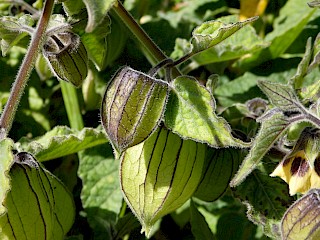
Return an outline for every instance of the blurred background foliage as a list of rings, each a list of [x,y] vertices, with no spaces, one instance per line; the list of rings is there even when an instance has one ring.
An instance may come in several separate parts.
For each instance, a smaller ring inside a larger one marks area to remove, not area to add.
[[[228,120],[235,133],[247,140],[254,137],[259,127],[253,118],[246,115],[243,107],[246,101],[256,97],[265,98],[256,85],[258,79],[284,83],[294,76],[298,65],[305,51],[306,42],[309,37],[315,39],[319,31],[320,12],[308,7],[307,1],[295,0],[162,0],[124,0],[124,5],[153,40],[167,55],[173,58],[181,57],[187,47],[193,29],[205,21],[213,20],[227,16],[242,20],[259,14],[259,19],[251,25],[253,32],[240,34],[219,48],[201,53],[180,66],[183,73],[194,76],[204,85],[211,74],[219,74],[219,79],[213,90],[217,106],[217,112]],[[282,215],[273,216],[277,211],[271,210],[274,206],[266,197],[280,201],[284,210],[294,199],[288,196],[287,185],[278,179],[272,179],[267,176],[273,169],[282,156],[278,151],[272,151],[250,178],[255,178],[235,189],[227,189],[223,196],[216,201],[208,203],[195,199],[170,215],[163,218],[156,228],[152,239],[267,239],[261,227],[251,222],[259,222],[255,213],[248,212],[249,221],[247,215],[247,208],[239,200],[252,203],[258,211],[265,211],[265,216],[279,220]],[[63,181],[73,193],[77,203],[78,215],[76,222],[67,239],[112,239],[121,238],[130,232],[126,239],[144,239],[137,221],[128,210],[121,206],[121,194],[117,181],[117,164],[113,159],[112,149],[107,143],[70,156],[44,162],[45,166]],[[148,56],[119,19],[110,13],[111,24],[107,19],[91,36],[87,35],[75,26],[74,30],[86,41],[98,41],[97,50],[107,52],[99,64],[90,63],[90,73],[83,86],[77,90],[85,127],[97,128],[100,123],[99,114],[101,98],[109,80],[120,67],[126,65],[146,73],[151,67]],[[29,81],[19,107],[12,129],[8,135],[16,142],[24,136],[31,139],[44,134],[58,125],[69,125],[59,82],[48,70],[43,59],[39,59]],[[0,109],[3,108],[29,40],[28,36],[13,47],[0,59]],[[1,16],[26,14],[26,10],[17,4],[6,4],[0,3],[0,12]],[[319,69],[315,69],[303,83],[304,88],[318,81],[320,76]],[[42,7],[42,1],[26,0],[36,8]],[[61,5],[57,5],[54,13],[65,14]],[[229,51],[228,55],[223,55],[225,49]],[[118,220],[117,215],[121,213],[123,217]],[[79,163],[79,158],[88,160]],[[278,186],[275,193],[273,183]],[[199,231],[199,226],[205,226],[203,230]],[[110,197],[106,201],[106,192]],[[256,44],[256,48],[249,48]],[[111,28],[107,33],[106,28]]]

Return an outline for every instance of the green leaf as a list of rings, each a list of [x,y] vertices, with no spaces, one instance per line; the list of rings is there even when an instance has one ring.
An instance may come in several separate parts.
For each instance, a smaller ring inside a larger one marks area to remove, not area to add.
[[[320,62],[320,33],[317,34],[319,35],[317,35],[315,40],[314,41],[313,50],[312,48],[313,55],[313,59],[308,68],[308,73],[312,71],[315,67],[319,66]]]
[[[301,112],[304,108],[298,99],[298,98],[293,88],[289,85],[285,85],[277,83],[273,83],[266,81],[258,81],[258,85],[263,92],[267,95],[270,101],[274,106],[279,108],[284,111],[293,111],[291,112],[297,111]]]
[[[165,113],[165,125],[175,133],[179,134],[183,138],[192,139],[200,142],[204,142],[214,147],[224,147],[228,146],[241,147],[249,147],[248,143],[245,143],[240,140],[233,137],[229,126],[225,119],[218,117],[215,113],[215,102],[213,97],[207,89],[203,87],[193,78],[185,76],[176,78],[172,83],[172,89],[167,106],[167,109]]]
[[[269,175],[277,165],[268,158],[264,158],[265,163],[256,170],[246,179],[245,183],[238,186],[234,192],[235,196],[241,200],[248,208],[247,217],[256,224],[263,228],[264,234],[275,239],[279,239],[280,231],[279,227],[281,219],[288,206],[290,206],[293,200],[288,193],[288,185],[278,178],[271,178]]]
[[[236,65],[243,70],[249,69],[262,63],[268,60],[276,58],[283,54],[299,35],[302,31],[310,19],[313,14],[314,14],[315,10],[308,7],[305,1],[295,0],[289,0],[283,8],[281,8],[279,16],[275,19],[273,28],[274,30],[270,33],[266,35],[265,40],[271,42],[271,45],[267,48],[255,53],[250,57],[244,59],[236,63]]]
[[[189,140],[183,140],[177,135],[161,127],[149,138],[140,144],[126,150],[121,157],[120,175],[121,187],[127,203],[142,225],[142,231],[145,231],[147,236],[149,235],[153,226],[158,219],[182,206],[192,195],[196,189],[200,180],[205,157],[206,145]]]
[[[216,45],[224,40],[239,30],[246,25],[258,19],[254,17],[246,20],[233,23],[228,22],[216,21],[209,21],[204,23],[199,26],[193,31],[192,36],[191,43],[193,47],[192,50],[192,54],[195,54],[205,50]],[[220,20],[225,20],[224,18]]]
[[[121,192],[119,187],[118,172],[119,162],[114,160],[111,146],[108,144],[103,144],[96,147],[88,149],[81,153],[79,169],[79,176],[83,182],[83,187],[81,195],[82,203],[85,208],[94,207],[99,207],[103,209],[116,210],[115,214],[120,210],[122,197]]]
[[[256,33],[255,30],[252,26],[248,25],[249,26],[244,27],[223,41],[219,44],[214,46],[195,56],[193,58],[198,64],[203,65],[216,62],[220,62],[235,59],[243,56],[249,53],[251,54],[268,46],[270,44],[259,37]],[[238,21],[236,16],[228,16],[217,20],[224,22]]]
[[[282,239],[286,240],[305,239],[315,240],[320,238],[320,230],[318,224],[320,220],[320,214],[319,209],[320,197],[319,199],[320,189],[315,189],[310,191],[301,198],[294,203],[285,213],[281,222],[281,231]]]
[[[72,196],[67,189],[56,177],[46,170],[42,168],[30,154],[22,152],[15,155],[15,164],[10,168],[11,189],[3,203],[8,210],[6,214],[0,217],[0,239],[27,239],[25,240],[39,239],[62,240],[71,227],[75,217],[75,207]]]
[[[102,22],[110,8],[115,4],[116,4],[116,0],[107,0],[103,1],[99,0],[82,0],[84,3],[87,9],[88,15],[88,22],[86,28],[86,32],[91,32]]]
[[[136,217],[130,212],[124,216],[118,219],[118,220],[115,227],[116,233],[113,239],[122,239],[133,230],[140,227],[140,224]]]
[[[67,14],[68,16],[72,16],[78,14],[83,10],[85,9],[85,5],[84,5],[83,1],[75,0],[67,0],[67,1],[62,2],[64,10]]]
[[[260,130],[257,134],[249,153],[244,160],[237,173],[230,183],[230,186],[234,187],[240,184],[256,167],[264,156],[268,151],[280,137],[284,134],[287,129],[289,124],[282,113],[274,111],[268,111],[265,115],[261,117],[260,121],[262,122]]]
[[[282,72],[276,72],[271,74],[267,76],[263,76],[247,72],[243,75],[237,78],[222,84],[217,87],[214,91],[214,95],[220,105],[224,107],[229,107],[240,102],[240,103],[244,103],[249,100],[257,97],[261,97],[262,93],[257,86],[257,81],[262,80],[283,83],[287,83],[289,78],[290,78],[295,74],[295,70],[294,69]]]
[[[212,232],[211,231],[205,219],[201,213],[198,210],[194,202],[192,200],[190,203],[190,211],[191,219],[190,217],[191,230],[196,240],[211,240],[216,239]]]
[[[255,227],[251,224],[250,223],[244,215],[239,213],[240,212],[224,212],[219,218],[217,224],[217,234],[216,232],[217,239],[228,239],[241,240],[254,239]]]
[[[112,147],[108,144],[100,144],[102,145],[87,149],[79,153],[80,157],[78,174],[82,181],[83,187],[81,193],[81,199],[84,210],[86,212],[88,221],[91,227],[94,231],[95,239],[109,239],[113,239],[111,237],[116,220],[116,218],[120,210],[122,202],[122,195],[119,182],[119,161],[115,161],[112,151]]]
[[[18,150],[23,151],[29,152],[35,156],[40,161],[45,161],[57,158],[81,151],[82,150],[108,142],[101,128],[95,129],[89,128],[85,128],[80,131],[72,130],[70,128],[62,126],[58,126],[53,129],[42,136],[31,140],[25,137],[19,140],[15,145]]]
[[[25,15],[19,18],[10,16],[5,16],[0,18],[0,31],[1,45],[2,55],[5,56],[10,49],[14,46],[18,45],[21,40],[29,34],[32,30],[31,26],[34,24],[34,20],[29,15]]]
[[[208,149],[207,153],[203,176],[194,195],[194,197],[198,198],[204,201],[211,202],[219,198],[226,190],[229,186],[229,183],[235,172],[237,170],[242,159],[241,151],[237,149],[226,148],[224,149]]]
[[[303,84],[304,76],[307,74],[309,66],[310,61],[312,56],[312,52],[311,37],[310,37],[307,42],[306,49],[305,53],[301,61],[298,66],[296,74],[290,79],[290,80],[294,87],[294,89],[301,89]]]
[[[87,50],[89,58],[91,59],[98,69],[99,70],[103,70],[106,66],[108,53],[107,37],[110,33],[111,29],[111,20],[107,14],[102,20],[102,21],[99,25],[95,27],[93,31],[87,32],[81,35],[81,39]]]
[[[199,0],[195,1],[187,1],[183,3],[183,5],[176,10],[174,11],[159,11],[158,14],[161,18],[165,19],[169,22],[172,27],[176,29],[182,22],[188,22],[189,24],[193,23],[200,24],[202,22],[197,13],[197,10],[206,4],[215,2],[215,3],[219,1],[217,0]]]
[[[8,191],[10,190],[11,186],[10,187],[9,171],[13,162],[13,155],[12,153],[13,141],[10,139],[5,138],[5,139],[0,140],[0,167],[1,171],[0,176],[0,187],[1,185],[0,192],[0,199],[1,203],[2,203],[6,197]],[[6,211],[6,207],[2,204],[1,204],[0,207],[0,215],[3,215]]]

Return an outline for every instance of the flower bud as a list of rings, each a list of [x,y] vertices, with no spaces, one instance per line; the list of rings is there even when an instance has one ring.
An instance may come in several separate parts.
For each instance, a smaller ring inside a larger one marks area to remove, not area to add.
[[[56,33],[48,37],[46,42],[43,47],[43,51],[44,55],[47,59],[50,66],[52,70],[58,78],[71,83],[78,88],[80,86],[86,77],[88,72],[88,58],[86,50],[78,35],[68,31],[66,32],[62,32]]]
[[[139,144],[150,136],[158,126],[162,117],[168,97],[168,84],[162,80],[156,79],[148,75],[128,67],[122,67],[111,80],[106,91],[102,102],[101,113],[102,123],[109,139],[116,151],[121,152],[132,146]]]

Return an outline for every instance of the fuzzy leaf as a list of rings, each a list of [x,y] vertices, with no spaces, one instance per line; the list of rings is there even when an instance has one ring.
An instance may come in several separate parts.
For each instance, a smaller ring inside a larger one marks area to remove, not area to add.
[[[72,196],[67,189],[56,177],[46,170],[42,168],[30,154],[22,152],[15,155],[15,164],[10,168],[11,189],[3,203],[8,210],[6,214],[0,217],[0,239],[24,239],[28,240],[39,239],[62,240],[71,227],[75,217],[75,207]]]
[[[26,33],[26,27],[30,27],[34,24],[34,20],[29,15],[25,15],[19,18],[10,16],[5,16],[0,18],[0,33],[1,45],[2,55],[5,56],[7,52],[11,49],[11,47],[18,45],[18,44],[22,39],[28,35],[28,33]]]
[[[301,89],[303,84],[304,76],[307,74],[310,61],[312,56],[312,52],[311,37],[310,37],[307,42],[306,49],[305,53],[301,61],[298,66],[296,74],[290,79],[294,87],[294,89]]]
[[[293,200],[288,193],[288,186],[280,178],[271,178],[269,175],[271,171],[275,168],[276,164],[268,158],[264,158],[264,164],[259,165],[258,169],[254,171],[251,175],[247,177],[246,181],[235,189],[234,194],[238,198],[246,205],[248,209],[247,214],[249,219],[255,223],[261,226],[266,235],[275,239],[280,239],[280,221],[288,206],[290,206]]]
[[[172,89],[165,114],[165,125],[175,133],[179,134],[182,138],[191,139],[200,142],[204,142],[213,147],[224,147],[228,146],[241,147],[248,147],[248,143],[245,143],[240,140],[233,137],[229,126],[225,119],[218,117],[215,113],[215,102],[213,97],[207,89],[203,87],[193,78],[184,76],[176,78],[172,83]]]
[[[218,21],[210,21],[206,22],[199,26],[193,31],[192,36],[191,42],[193,46],[192,50],[192,54],[195,54],[205,50],[216,45],[224,40],[233,34],[246,25],[258,19],[255,17],[246,20],[233,23]]]
[[[293,204],[286,212],[283,217],[281,224],[281,229],[282,239],[285,240],[306,239],[315,240],[320,238],[320,231],[319,227],[320,217],[320,211],[319,207],[320,201],[320,189],[314,189],[309,192],[302,197]]]
[[[231,186],[234,187],[240,184],[256,167],[264,156],[273,145],[285,132],[288,126],[288,122],[287,121],[281,112],[270,113],[272,115],[266,118],[262,121],[261,128],[253,142],[252,148],[250,149],[249,153],[244,160],[237,173],[230,183]]]
[[[274,106],[279,108],[284,111],[302,111],[300,110],[304,108],[303,107],[297,97],[292,87],[288,85],[279,84],[277,83],[273,83],[266,81],[258,81],[258,85],[263,92],[267,95],[270,101]]]
[[[110,144],[101,144],[101,145],[91,148],[85,150],[80,153],[79,170],[78,169],[79,177],[81,178],[83,186],[81,193],[82,206],[84,207],[90,227],[94,230],[95,239],[112,239],[113,228],[120,210],[122,202],[122,195],[119,182],[119,161],[115,161],[112,151],[112,148]]]
[[[245,54],[252,53],[259,50],[269,46],[269,43],[263,40],[256,34],[255,30],[252,26],[248,25],[235,33],[220,43],[193,57],[194,60],[199,64],[203,65],[215,62],[220,62],[235,59],[244,56]],[[238,19],[234,16],[230,16],[226,17],[220,18],[222,22],[236,21]]]
[[[103,144],[96,147],[88,149],[81,153],[80,156],[81,159],[79,167],[79,177],[82,179],[83,185],[81,196],[82,201],[85,208],[94,207],[99,207],[103,209],[114,210],[119,210],[121,205],[122,195],[119,187],[118,172],[119,162],[114,160],[112,149],[109,144]]]
[[[107,37],[110,33],[110,30],[111,20],[107,14],[102,20],[102,22],[97,26],[96,26],[94,30],[88,33],[88,32],[82,35],[81,38],[87,50],[90,59],[92,60],[99,70],[103,70],[104,69],[106,65],[108,48],[107,47],[107,40],[106,42]]]
[[[13,142],[11,139],[2,139],[0,142],[0,170],[1,168],[0,177],[0,187],[1,185],[0,192],[0,199],[1,203],[3,203],[3,202],[6,197],[7,193],[10,189],[11,188],[10,184],[9,173],[10,168],[13,163],[13,156],[12,152]],[[1,204],[0,205],[0,215],[3,215],[6,211],[6,207]]]
[[[115,4],[116,4],[116,0],[107,0],[103,1],[99,0],[82,0],[86,6],[88,14],[88,22],[86,28],[86,32],[92,32],[103,20],[109,9]]]
[[[102,130],[103,129],[99,129],[85,128],[80,131],[73,130],[67,127],[62,126],[58,126],[53,129],[42,136],[31,140],[27,138],[23,138],[18,141],[14,146],[21,151],[29,152],[35,156],[40,162],[49,160],[75,153],[88,148],[108,142]]]

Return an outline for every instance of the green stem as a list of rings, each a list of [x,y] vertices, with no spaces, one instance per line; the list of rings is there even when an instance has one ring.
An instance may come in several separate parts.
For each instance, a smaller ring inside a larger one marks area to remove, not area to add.
[[[70,125],[71,128],[77,130],[82,130],[84,126],[84,125],[80,108],[78,100],[77,91],[71,84],[63,81],[60,81],[60,83],[63,99]]]
[[[118,1],[112,9],[116,14],[125,24],[128,28],[135,36],[140,43],[154,59],[156,63],[160,62],[168,58],[161,50],[151,39],[148,35],[140,26],[131,15],[124,7],[120,1]],[[181,75],[180,71],[176,67],[172,67],[172,76],[175,77]]]
[[[27,52],[21,65],[14,83],[11,90],[10,96],[7,102],[0,119],[0,139],[6,137],[11,128],[14,118],[16,112],[22,95],[32,70],[39,51],[43,43],[46,29],[54,6],[54,0],[47,0],[44,7],[43,11],[38,23],[36,30],[31,39],[30,45]]]

